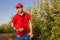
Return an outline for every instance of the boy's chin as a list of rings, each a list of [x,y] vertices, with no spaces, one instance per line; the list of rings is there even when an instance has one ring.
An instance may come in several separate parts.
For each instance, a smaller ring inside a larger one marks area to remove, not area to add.
[[[22,11],[20,12],[18,13],[20,13],[24,12]]]

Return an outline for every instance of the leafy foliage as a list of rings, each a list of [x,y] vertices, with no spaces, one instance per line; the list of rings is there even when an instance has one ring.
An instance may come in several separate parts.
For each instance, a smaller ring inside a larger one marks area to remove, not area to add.
[[[33,31],[35,32],[33,32],[35,36],[31,39],[34,40],[60,40],[60,11],[59,13],[60,7],[59,8],[60,4],[60,0],[39,0],[35,2],[33,2],[33,6],[31,8],[32,11],[30,12],[31,14],[32,21],[33,27]]]

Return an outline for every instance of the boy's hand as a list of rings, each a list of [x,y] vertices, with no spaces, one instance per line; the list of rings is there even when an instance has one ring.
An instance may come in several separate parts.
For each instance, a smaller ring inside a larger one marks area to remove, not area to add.
[[[21,32],[25,30],[22,28],[18,28],[20,29],[15,30]]]
[[[33,33],[31,32],[29,34],[31,39],[33,37]]]

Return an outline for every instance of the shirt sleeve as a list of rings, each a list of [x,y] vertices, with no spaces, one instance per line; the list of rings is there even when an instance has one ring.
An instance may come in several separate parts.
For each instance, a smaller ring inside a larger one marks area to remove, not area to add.
[[[31,20],[31,17],[29,13],[28,16],[28,20]]]
[[[12,19],[12,23],[14,23],[15,25],[16,21],[16,16],[13,16]]]

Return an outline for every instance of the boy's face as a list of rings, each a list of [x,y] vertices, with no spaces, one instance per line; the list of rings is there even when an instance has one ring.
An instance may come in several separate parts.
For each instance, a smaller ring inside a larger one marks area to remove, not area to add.
[[[16,8],[18,13],[22,13],[23,11],[23,7],[18,7]]]

